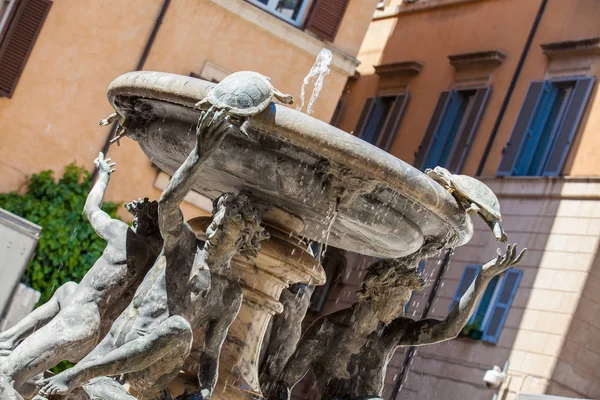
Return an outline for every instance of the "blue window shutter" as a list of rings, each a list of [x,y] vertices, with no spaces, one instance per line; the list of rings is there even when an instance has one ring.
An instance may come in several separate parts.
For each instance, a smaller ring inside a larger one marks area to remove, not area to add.
[[[481,329],[491,302],[494,296],[495,290],[498,284],[499,278],[498,276],[495,276],[489,283],[484,292],[474,313],[469,322],[474,322],[478,324],[479,328]]]
[[[453,154],[451,154],[447,163],[447,169],[454,173],[460,173],[467,156],[474,137],[477,130],[488,100],[491,91],[491,87],[476,89],[472,105],[463,118],[465,123],[461,124],[461,129],[457,134],[456,143],[453,149]]]
[[[525,176],[530,175],[530,169],[535,169],[535,165],[532,165],[541,139],[549,122],[549,119],[553,119],[552,113],[557,95],[558,91],[550,82],[545,82],[537,106],[521,144],[521,148],[513,167],[512,175],[521,176]]]
[[[444,90],[441,94],[436,105],[420,146],[416,153],[415,158],[414,166],[418,168],[422,168],[423,162],[436,132],[437,131],[440,120],[449,100],[450,92]]]
[[[482,340],[493,343],[497,343],[514,298],[522,276],[522,271],[517,269],[512,268],[506,271],[499,290],[495,299],[490,307],[483,329],[483,333]]]
[[[595,81],[595,77],[586,77],[577,79],[572,95],[569,100],[563,121],[560,127],[554,144],[552,148],[546,165],[543,172],[544,176],[558,176],[561,172],[572,142],[577,131]]]
[[[366,123],[368,120],[373,109],[374,97],[369,97],[366,101],[364,106],[362,110],[353,133],[356,137],[361,137],[363,131]]]
[[[458,303],[469,287],[473,282],[481,269],[481,265],[468,264],[470,265],[466,265],[460,280],[456,291],[454,295],[453,300],[448,310],[450,310]]]
[[[448,145],[449,135],[453,128],[460,110],[462,102],[458,93],[454,91],[450,91],[448,97],[444,110],[437,125],[437,128],[428,147],[421,169],[432,168],[440,164],[440,158],[446,146]]]
[[[386,151],[388,151],[399,128],[400,123],[403,117],[404,111],[409,99],[409,94],[401,94],[396,96],[392,104],[384,125],[377,141],[377,146]]]
[[[514,175],[514,169],[517,158],[518,157],[526,134],[530,128],[534,114],[542,97],[542,93],[546,85],[544,81],[535,81],[530,84],[520,111],[512,131],[510,138],[505,147],[503,157],[500,163],[497,175],[502,176],[507,176]]]

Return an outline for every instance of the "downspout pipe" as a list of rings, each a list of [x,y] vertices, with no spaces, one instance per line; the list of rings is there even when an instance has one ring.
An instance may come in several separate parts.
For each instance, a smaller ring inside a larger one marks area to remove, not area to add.
[[[153,28],[148,38],[135,70],[139,71],[143,69],[156,38],[170,4],[172,0],[164,0],[158,15],[154,23]],[[116,121],[112,126],[103,146],[102,152],[107,156],[110,146],[110,141],[116,131],[118,124]],[[97,175],[97,169],[94,167],[92,175],[92,181],[94,181]]]
[[[428,297],[426,305],[421,317],[423,319],[428,317],[439,288],[441,287],[441,282],[454,253],[454,248],[448,248],[437,274],[434,285]],[[410,346],[406,352],[402,368],[398,376],[392,396],[392,400],[397,400],[397,399],[406,376],[411,362],[416,352],[416,346]]]
[[[537,14],[532,26],[520,58],[510,83],[493,128],[482,158],[477,170],[476,176],[480,176],[482,173],[500,126],[518,80],[522,69],[529,52],[531,46],[546,7],[548,0],[542,0]]]

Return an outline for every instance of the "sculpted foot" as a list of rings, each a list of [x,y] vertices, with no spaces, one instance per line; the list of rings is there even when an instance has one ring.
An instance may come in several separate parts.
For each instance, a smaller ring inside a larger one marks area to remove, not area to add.
[[[66,395],[82,384],[82,383],[76,373],[72,372],[72,370],[66,370],[59,374],[50,378],[46,379],[40,381],[41,388],[40,394],[47,397],[59,395]]]

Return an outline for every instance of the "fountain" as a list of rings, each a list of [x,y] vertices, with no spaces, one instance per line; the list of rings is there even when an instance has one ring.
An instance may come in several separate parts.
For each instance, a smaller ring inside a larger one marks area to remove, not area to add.
[[[251,118],[244,134],[238,129],[229,134],[207,162],[192,189],[212,199],[226,192],[241,192],[246,194],[258,210],[272,237],[264,246],[254,265],[237,259],[234,267],[244,286],[244,302],[239,317],[231,328],[221,356],[220,386],[213,397],[225,399],[245,398],[248,392],[260,393],[257,369],[260,346],[270,316],[282,310],[277,300],[282,290],[289,284],[307,282],[322,284],[325,278],[322,269],[301,245],[300,237],[371,256],[390,258],[402,257],[420,249],[426,238],[452,246],[459,246],[467,242],[472,234],[471,222],[451,195],[421,172],[374,146],[298,111],[272,103],[265,111]],[[194,144],[190,130],[197,122],[201,112],[193,105],[205,97],[214,84],[198,79],[165,73],[143,71],[125,74],[113,81],[107,95],[117,113],[126,117],[124,124],[128,136],[136,141],[155,165],[171,175],[179,167]],[[202,234],[203,226],[200,220],[195,229]]]
[[[162,252],[142,281],[132,300],[98,345],[91,341],[96,333],[83,322],[76,322],[90,337],[84,354],[73,354],[80,364],[42,383],[41,395],[51,396],[84,390],[119,393],[118,398],[131,398],[110,375],[126,374],[134,389],[162,398],[192,399],[187,394],[218,400],[261,399],[265,386],[258,374],[261,351],[271,317],[284,311],[279,299],[283,290],[293,284],[322,285],[327,276],[309,248],[311,241],[383,259],[370,266],[355,305],[317,320],[298,343],[289,344],[290,358],[266,388],[268,399],[284,397],[309,368],[320,368],[319,385],[326,398],[345,398],[379,394],[386,363],[398,346],[434,343],[455,337],[468,320],[490,279],[521,260],[514,246],[484,265],[477,279],[445,321],[415,321],[403,318],[401,310],[411,291],[424,287],[415,267],[420,259],[435,255],[444,247],[458,247],[469,241],[474,231],[468,213],[478,213],[488,222],[497,238],[504,240],[497,200],[489,188],[472,178],[456,176],[439,167],[425,174],[374,146],[296,110],[270,102],[272,95],[287,103],[292,99],[271,87],[267,78],[248,72],[240,73],[211,92],[214,83],[174,74],[143,71],[124,74],[111,83],[107,95],[116,113],[103,123],[119,117],[120,133],[136,141],[154,165],[173,176],[158,205],[145,200],[131,203],[133,213],[146,208],[145,219],[157,214],[162,238],[147,220],[145,229],[162,241]],[[0,394],[9,392],[10,399],[21,399],[16,391],[37,385],[24,371],[32,364],[24,356],[7,357],[12,373],[0,363]],[[178,206],[190,188],[216,201],[213,218],[197,217],[184,224]],[[101,154],[95,162],[101,173],[88,201],[99,207],[113,164]],[[327,52],[315,64],[316,92],[327,72]],[[50,341],[38,333],[40,343],[48,348]],[[230,109],[219,93],[235,103]],[[128,256],[129,247],[112,255]],[[53,358],[61,356],[57,349],[48,349]],[[203,383],[202,394],[198,393],[198,376]],[[113,323],[116,314],[101,323]],[[207,242],[198,248],[196,238]],[[122,229],[120,246],[126,245]],[[301,317],[289,319],[299,325]],[[94,311],[103,304],[90,304]],[[314,103],[315,91],[308,106]]]

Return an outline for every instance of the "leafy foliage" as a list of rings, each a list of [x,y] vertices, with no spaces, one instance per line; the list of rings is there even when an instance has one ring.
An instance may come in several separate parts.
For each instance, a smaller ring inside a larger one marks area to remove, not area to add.
[[[13,192],[0,195],[0,207],[43,227],[35,256],[27,267],[22,282],[42,293],[39,305],[46,302],[58,287],[68,281],[79,282],[102,253],[106,244],[93,230],[83,212],[85,202],[92,185],[90,173],[81,167],[71,164],[66,167],[63,177],[57,183],[53,178],[53,172],[49,170],[31,176],[27,192],[23,195]],[[118,206],[111,202],[105,202],[102,209],[115,218]]]

